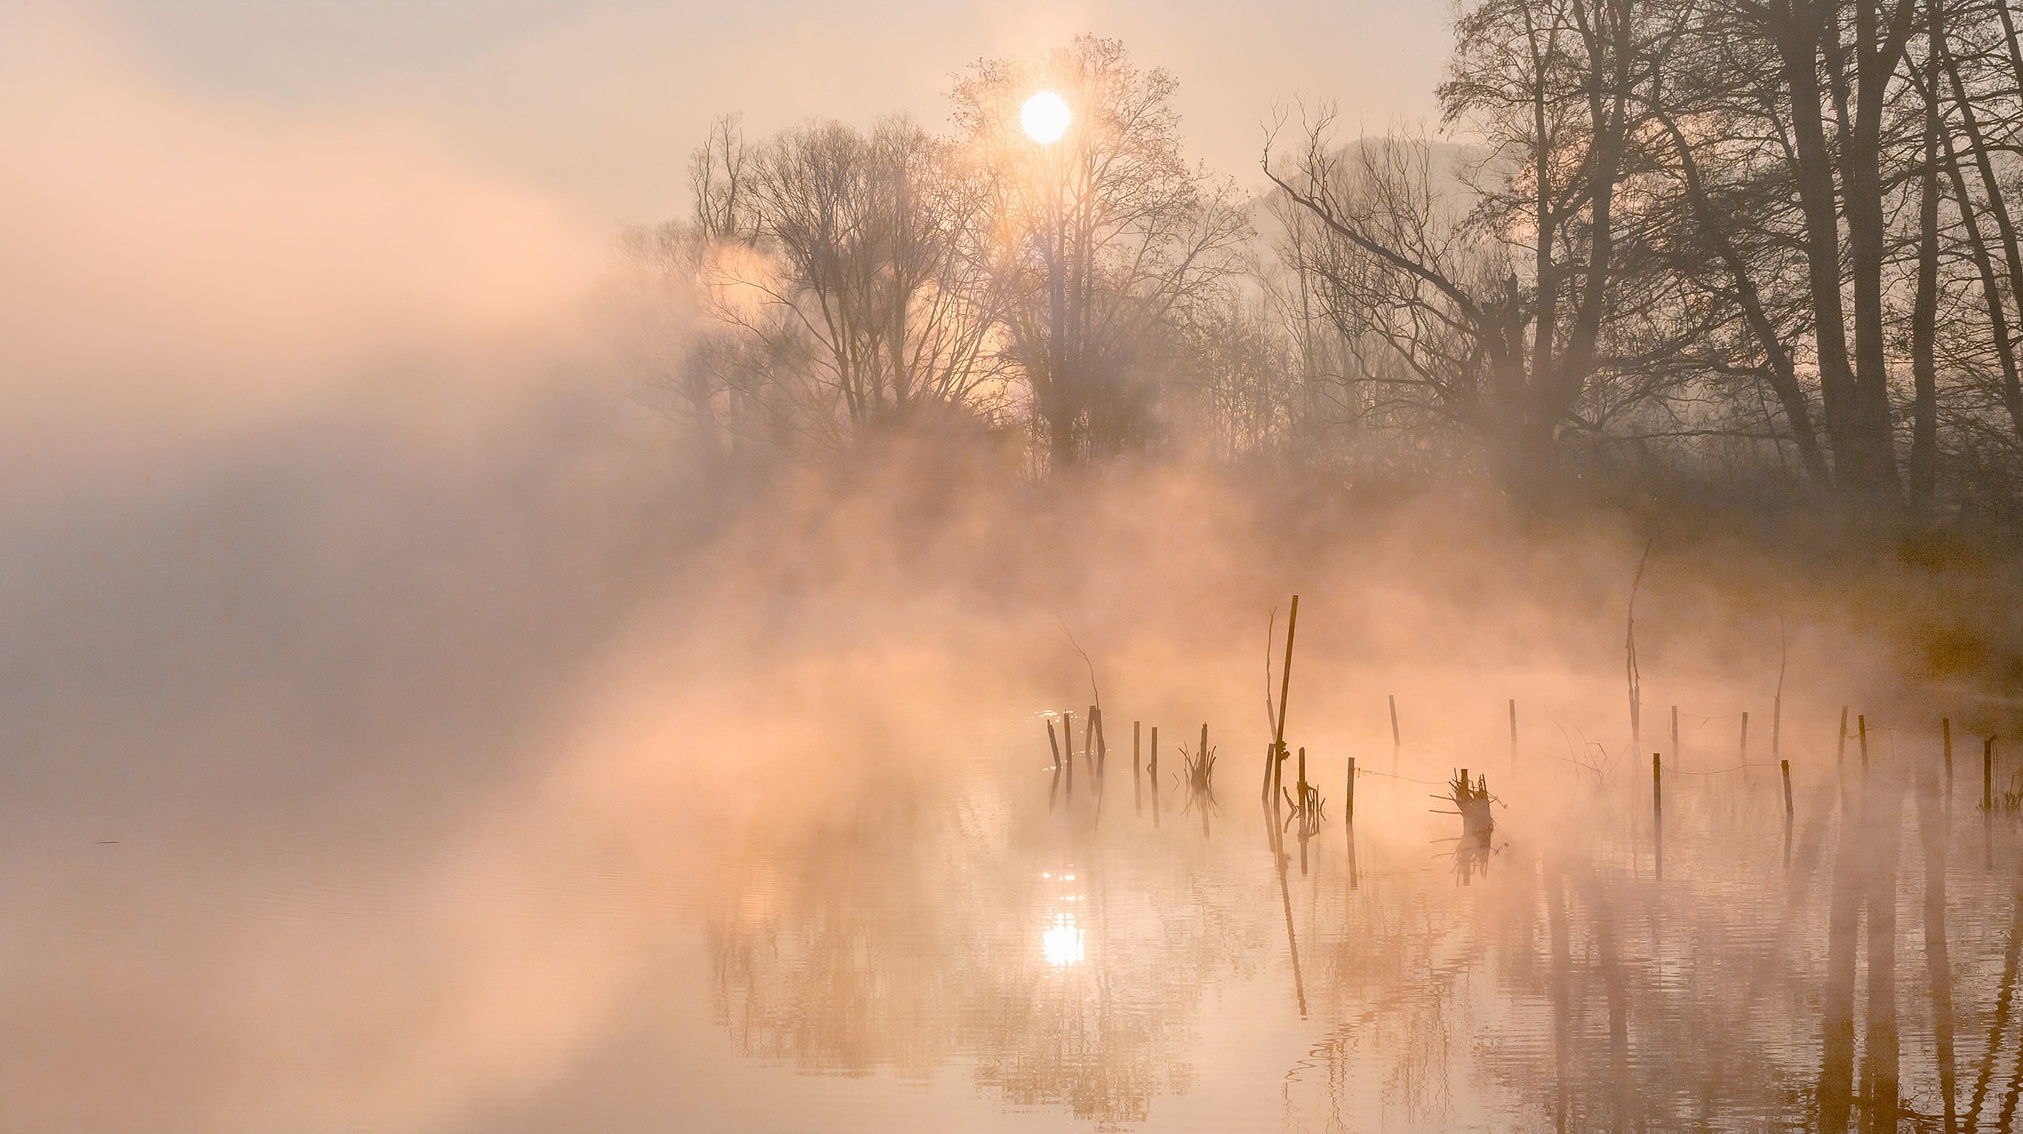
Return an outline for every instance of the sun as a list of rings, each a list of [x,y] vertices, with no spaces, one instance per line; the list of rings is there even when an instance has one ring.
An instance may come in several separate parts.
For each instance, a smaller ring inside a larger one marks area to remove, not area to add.
[[[1043,145],[1055,142],[1065,134],[1073,119],[1072,111],[1064,98],[1051,91],[1040,91],[1027,98],[1021,109],[1021,125],[1028,137]]]

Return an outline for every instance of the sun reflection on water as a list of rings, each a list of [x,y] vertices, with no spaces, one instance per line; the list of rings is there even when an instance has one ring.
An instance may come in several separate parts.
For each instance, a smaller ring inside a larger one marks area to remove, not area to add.
[[[1056,914],[1052,922],[1042,935],[1042,951],[1047,963],[1058,968],[1071,966],[1083,961],[1085,952],[1082,931],[1071,914]]]

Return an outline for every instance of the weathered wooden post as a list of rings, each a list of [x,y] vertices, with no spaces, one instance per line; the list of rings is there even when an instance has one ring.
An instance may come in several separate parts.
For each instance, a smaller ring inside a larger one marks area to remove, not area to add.
[[[1134,815],[1142,816],[1141,746],[1141,722],[1133,720],[1133,769],[1134,791]]]
[[[1748,759],[1749,712],[1745,710],[1741,715],[1739,747],[1740,762],[1746,766]]]
[[[1345,822],[1353,824],[1354,812],[1356,777],[1356,758],[1352,756],[1347,758],[1347,771],[1345,805]]]
[[[1994,774],[1994,750],[1997,736],[1989,736],[1984,743],[1984,786],[1983,811],[1993,814],[1994,794],[1993,790]]]
[[[1511,698],[1509,702],[1509,719],[1511,772],[1514,778],[1516,772],[1518,752],[1517,699]]]
[[[1773,701],[1773,720],[1772,753],[1773,760],[1781,758],[1781,686],[1782,678],[1780,674],[1780,687]]]
[[[1149,754],[1149,772],[1151,783],[1151,794],[1154,813],[1155,829],[1160,825],[1159,781],[1158,770],[1158,726],[1153,726],[1150,731]]]
[[[1952,742],[1949,718],[1942,718],[1942,738],[1943,744],[1945,797],[1949,806],[1953,794],[1954,784],[1954,774],[1952,754]]]
[[[1398,714],[1396,706],[1395,694],[1388,695],[1391,730],[1393,734],[1393,757],[1391,771],[1394,780],[1398,773],[1399,755],[1401,748],[1401,741]]]
[[[1788,758],[1779,761],[1783,786],[1785,809],[1783,828],[1783,866],[1787,869],[1791,867],[1794,822],[1793,799]]]
[[[1857,720],[1858,738],[1863,778],[1866,783],[1869,772],[1869,755],[1865,719],[1865,714],[1857,714]]]
[[[1299,807],[1304,807],[1307,795],[1306,762],[1305,748],[1303,746],[1298,749],[1297,785],[1296,793]]]
[[[1064,710],[1062,714],[1063,726],[1063,738],[1067,747],[1066,758],[1066,786],[1068,798],[1072,801],[1075,755],[1073,744],[1072,723],[1072,713]]]
[[[1661,753],[1654,753],[1652,762],[1653,774],[1654,836],[1654,856],[1656,877],[1662,878],[1662,767]]]
[[[1052,720],[1048,719],[1046,723],[1047,731],[1053,756],[1053,765],[1056,772],[1060,770],[1061,762],[1060,746],[1055,733]]]
[[[1296,593],[1292,598],[1289,613],[1288,628],[1282,672],[1282,679],[1272,754],[1270,780],[1274,797],[1282,784],[1282,763],[1287,754],[1284,743],[1291,668],[1295,638],[1299,597]]]
[[[1094,707],[1091,714],[1095,733],[1096,772],[1099,784],[1102,782],[1106,768],[1107,746],[1104,734],[1100,707]]]

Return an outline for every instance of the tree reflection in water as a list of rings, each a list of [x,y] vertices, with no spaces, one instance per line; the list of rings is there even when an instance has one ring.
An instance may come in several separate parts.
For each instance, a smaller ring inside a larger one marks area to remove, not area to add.
[[[860,803],[847,823],[803,833],[791,854],[751,857],[728,871],[711,923],[715,1009],[741,1054],[806,1070],[860,1075],[883,1069],[924,1078],[959,1059],[978,1084],[1014,1107],[1064,1107],[1104,1129],[1144,1121],[1154,1096],[1188,1089],[1194,1008],[1203,991],[1230,975],[1249,951],[1230,920],[1190,897],[1201,856],[1116,855],[1094,831],[1093,801],[1064,817],[986,797],[956,802],[891,794]],[[1124,894],[1108,874],[1121,868],[1131,876]]]
[[[1649,871],[1647,797],[1627,787],[1566,804],[1566,812],[1528,824],[1521,794],[1494,846],[1445,844],[1402,812],[1366,802],[1354,851],[1339,824],[1285,832],[1270,808],[1220,824],[1211,837],[1114,812],[1096,826],[1094,792],[1050,813],[1044,784],[977,784],[952,797],[890,789],[814,828],[729,849],[711,922],[716,1013],[742,1054],[804,1071],[925,1078],[957,1072],[1010,1107],[1058,1109],[1104,1129],[1164,1122],[1158,1098],[1188,1094],[1206,1070],[1278,1086],[1286,1129],[1901,1129],[2010,1129],[2023,1089],[2023,1010],[2017,1004],[2023,926],[2015,827],[1995,826],[1996,869],[1980,866],[1978,817],[1951,818],[1927,769],[1881,757],[1844,795],[1815,784],[1788,836],[1778,795],[1711,778],[1667,790],[1665,878]],[[1304,1047],[1303,1059],[1231,1049],[1221,1036],[1234,1014]],[[1243,992],[1236,1004],[1206,1005],[1216,990]]]

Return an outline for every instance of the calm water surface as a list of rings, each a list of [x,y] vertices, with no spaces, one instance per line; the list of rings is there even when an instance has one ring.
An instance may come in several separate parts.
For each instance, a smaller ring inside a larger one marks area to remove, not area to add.
[[[21,917],[5,925],[0,1131],[887,1132],[891,1131],[1942,1130],[1959,1130],[2014,1131],[2023,1090],[2019,828],[2014,812],[1983,813],[1977,750],[1948,796],[1934,738],[1900,731],[1863,772],[1853,754],[1796,752],[1795,820],[1787,827],[1776,769],[1668,759],[1660,878],[1648,767],[1594,772],[1528,751],[1513,781],[1507,750],[1475,760],[1500,799],[1488,845],[1470,844],[1441,792],[1446,760],[1367,752],[1348,827],[1343,756],[1308,753],[1325,812],[1311,825],[1261,801],[1262,736],[1218,752],[1210,798],[1190,789],[1173,733],[1197,743],[1199,722],[1164,729],[1159,778],[1132,776],[1130,722],[1113,726],[1104,771],[1056,772],[1037,711],[951,728],[966,744],[924,754],[857,736],[725,768],[796,768],[793,791],[766,779],[713,788],[652,745],[629,757],[596,745],[427,833],[405,818],[372,830],[241,819],[184,829],[95,819],[17,828],[0,874]]]
[[[1358,778],[1354,830],[1341,821],[1345,767],[1315,758],[1310,772],[1328,803],[1314,828],[1261,802],[1261,756],[1220,756],[1211,801],[1191,792],[1168,740],[1155,799],[1149,774],[1133,783],[1129,737],[1111,744],[1100,785],[1086,763],[1056,774],[1036,717],[1005,722],[934,784],[870,793],[788,839],[723,847],[697,903],[695,988],[639,1034],[676,1033],[691,1047],[679,1129],[1718,1130],[1948,1127],[1942,1079],[1953,1087],[1952,1128],[2011,1130],[2023,1081],[2015,822],[1978,810],[1979,776],[1946,798],[1938,767],[1878,757],[1868,775],[1801,777],[1789,829],[1775,767],[1668,772],[1662,874],[1654,855],[1649,779],[1617,770],[1610,785],[1564,766],[1517,779],[1486,848],[1463,840],[1429,768],[1409,780],[1372,768]]]

